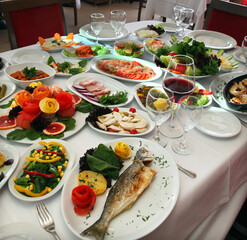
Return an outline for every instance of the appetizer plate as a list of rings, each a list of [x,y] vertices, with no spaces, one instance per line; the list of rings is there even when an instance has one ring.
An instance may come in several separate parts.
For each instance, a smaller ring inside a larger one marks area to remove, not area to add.
[[[137,110],[136,113],[147,120],[148,124],[147,130],[145,132],[133,134],[114,132],[107,131],[97,128],[92,125],[92,123],[88,122],[89,126],[94,130],[100,133],[106,134],[108,135],[119,136],[123,136],[130,137],[128,136],[136,137],[145,135],[151,132],[155,127],[155,123],[152,121],[147,112],[141,110]],[[119,108],[119,112],[128,112],[129,110],[129,108]]]
[[[165,32],[157,36],[150,36],[146,38],[143,38],[138,36],[138,32],[142,30],[151,30],[147,27],[145,27],[143,28],[137,29],[137,30],[133,32],[133,34],[138,40],[142,41],[148,38],[162,38],[160,37],[164,36]]]
[[[241,124],[238,118],[231,113],[223,109],[215,107],[212,107],[203,112],[203,115],[200,122],[196,127],[198,130],[208,135],[215,137],[223,138],[227,138],[235,136],[241,131]]]
[[[177,167],[175,162],[167,150],[152,141],[141,138],[120,138],[107,143],[105,145],[110,146],[114,149],[118,141],[121,141],[130,145],[132,149],[132,158],[124,161],[124,166],[120,173],[121,174],[132,162],[137,151],[142,147],[144,147],[154,155],[154,162],[149,166],[158,172],[150,185],[133,205],[130,209],[124,211],[114,218],[110,223],[105,236],[105,240],[115,239],[122,240],[129,240],[138,239],[150,233],[158,227],[169,215],[172,211],[176,203],[179,192],[179,176]],[[74,207],[71,198],[72,189],[78,185],[79,162],[77,163],[64,186],[62,193],[61,202],[62,214],[66,224],[73,233],[78,237],[82,239],[80,233],[93,224],[101,215],[109,190],[109,189],[103,194],[98,196],[94,208],[90,214],[90,217],[86,216],[79,216],[75,214],[73,209]],[[143,221],[146,217],[149,221]]]
[[[11,59],[11,61],[15,64],[34,62],[46,63],[49,57],[50,56],[48,52],[42,50],[32,49],[24,49],[26,50],[21,50],[14,53]]]
[[[0,238],[3,240],[18,240],[16,239],[23,240],[45,240],[43,239],[49,240],[53,240],[52,234],[49,233],[45,231],[39,226],[34,225],[30,223],[25,223],[21,222],[23,223],[13,223],[5,225],[0,226]]]
[[[135,98],[137,102],[142,109],[146,111],[146,109],[142,103],[139,97],[138,98],[137,90],[143,86],[145,85],[148,86],[160,86],[161,88],[161,84],[157,83],[150,82],[146,82],[144,83],[140,83],[136,85],[133,87],[134,95]],[[202,107],[207,107],[211,105],[213,100],[211,95],[207,95],[209,100],[209,102],[205,105]],[[197,82],[196,84],[197,84],[199,89],[205,89],[201,84]]]
[[[32,202],[44,200],[52,196],[58,192],[62,187],[64,183],[65,183],[74,163],[75,157],[75,151],[72,145],[66,141],[65,141],[58,139],[46,139],[45,142],[57,142],[61,144],[65,147],[65,152],[67,153],[68,163],[66,170],[64,171],[64,175],[61,179],[61,180],[55,188],[50,192],[42,196],[38,197],[29,197],[17,191],[14,187],[15,184],[12,178],[8,180],[8,185],[9,189],[12,194],[12,195],[21,200],[29,202]],[[40,140],[36,141],[34,144],[27,148],[27,149],[24,153],[20,159],[20,163],[18,168],[17,168],[13,174],[13,176],[18,178],[22,175],[23,171],[23,165],[27,163],[26,157],[30,155],[31,150],[41,148],[44,146],[39,144]]]
[[[243,63],[246,63],[246,59],[244,58],[242,50],[238,50],[233,53],[234,58],[235,58],[239,61]]]
[[[98,56],[91,60],[90,64],[92,69],[97,72],[101,74],[103,74],[107,76],[117,78],[115,79],[131,82],[140,82],[153,81],[158,79],[163,74],[162,70],[153,63],[141,59],[124,56],[110,54],[106,56]],[[143,65],[153,69],[153,70],[156,74],[153,78],[145,80],[138,80],[130,79],[109,74],[97,68],[97,65],[100,60],[104,60],[102,59],[109,59],[107,60],[114,59],[124,60],[131,61],[136,61]]]
[[[8,67],[9,66],[9,62],[5,59],[1,57],[2,61],[4,64],[2,68],[0,70],[0,74],[3,73],[7,66]]]
[[[146,51],[154,56],[156,56],[156,55],[148,50],[147,41],[150,39],[157,39],[163,42],[165,45],[165,46],[169,45],[167,46],[171,45],[169,42],[163,39],[155,38],[147,38],[142,42],[144,43],[144,47]]]
[[[64,47],[52,49],[42,49],[41,46],[41,45],[38,41],[37,44],[39,48],[40,46],[40,49],[45,50],[43,51],[52,52],[50,53],[54,52],[58,52],[65,48],[66,48],[68,47]],[[73,41],[77,44],[81,41],[75,36],[74,37]],[[49,41],[50,41],[54,40],[53,36],[52,38],[48,38],[44,40]],[[61,38],[62,40],[66,38],[68,36],[61,36]]]
[[[16,148],[12,146],[5,143],[1,143],[0,146],[0,153],[2,153],[5,157],[5,161],[9,160],[7,159],[12,159],[15,161],[10,165],[4,165],[4,166],[0,168],[0,174],[2,171],[4,175],[5,175],[2,181],[0,181],[0,189],[1,189],[10,177],[17,166],[19,161],[19,154]]]
[[[164,22],[166,23],[161,23],[163,26],[165,31],[169,33],[175,33],[177,28],[176,24],[174,23]]]
[[[67,80],[66,84],[69,90],[76,94],[87,101],[95,105],[103,107],[107,107],[101,104],[101,103],[93,101],[89,99],[85,96],[78,92],[73,86],[73,84],[79,84],[79,82],[90,78],[94,78],[94,79],[103,83],[105,87],[110,89],[111,91],[116,93],[118,91],[125,91],[129,94],[127,95],[128,99],[127,102],[119,104],[113,105],[107,105],[108,108],[109,107],[117,107],[126,105],[131,102],[133,98],[133,94],[131,90],[125,85],[122,83],[115,80],[110,77],[106,76],[96,73],[83,73],[73,76]]]
[[[73,130],[67,131],[64,132],[64,137],[61,139],[65,139],[75,134],[82,129],[82,128],[85,124],[85,120],[88,115],[89,114],[86,114],[76,111],[73,117],[76,121],[75,127]],[[22,129],[19,127],[15,127],[17,128],[13,128],[5,130],[0,130],[0,136],[1,136],[6,139],[7,139],[7,134],[15,130],[16,129]],[[32,144],[33,142],[34,141],[27,138],[25,138],[21,140],[12,140],[10,141],[26,144]],[[5,114],[8,112],[8,108],[6,109],[0,109],[0,114]],[[40,137],[39,140],[40,141],[41,141]]]
[[[115,41],[115,40],[127,37],[129,34],[128,30],[124,27],[121,32],[120,36],[116,37],[115,31],[113,29],[110,24],[111,23],[105,23],[98,37],[98,40],[101,41]],[[90,24],[87,24],[79,29],[79,33],[80,35],[89,39],[97,40],[95,35],[91,29]]]
[[[223,95],[223,91],[226,84],[232,79],[239,76],[244,75],[243,72],[231,72],[233,73],[228,73],[221,75],[214,79],[210,85],[209,90],[213,92],[212,98],[218,105],[224,109],[233,113],[241,114],[243,115],[247,115],[247,111],[238,111],[231,108],[227,106],[226,100]]]
[[[206,47],[212,48],[215,49],[230,49],[234,48],[237,44],[236,40],[233,38],[225,34],[213,31],[203,30],[197,30],[190,32],[187,37],[191,37],[200,42],[204,42]]]
[[[16,85],[14,83],[7,79],[1,78],[0,82],[0,86],[2,86],[4,83],[6,86],[6,93],[4,97],[0,99],[0,102],[4,100],[8,97],[15,91],[16,87]]]

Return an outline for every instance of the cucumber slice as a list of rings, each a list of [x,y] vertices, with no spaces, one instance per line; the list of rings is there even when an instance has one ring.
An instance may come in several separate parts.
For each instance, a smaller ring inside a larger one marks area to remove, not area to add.
[[[233,55],[226,57],[226,59],[231,60],[233,57]]]
[[[222,49],[221,48],[218,52],[218,54],[223,55],[224,54],[224,50]]]

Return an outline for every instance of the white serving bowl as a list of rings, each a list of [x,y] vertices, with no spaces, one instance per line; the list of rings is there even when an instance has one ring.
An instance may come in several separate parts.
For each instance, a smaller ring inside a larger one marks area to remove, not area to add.
[[[26,88],[30,84],[33,82],[42,82],[40,83],[49,85],[54,77],[56,72],[55,71],[54,69],[47,65],[43,63],[20,63],[22,64],[11,65],[7,67],[4,71],[4,72],[9,79],[14,83],[21,88]],[[21,71],[26,67],[30,68],[34,67],[38,70],[42,70],[43,71],[49,75],[49,77],[33,80],[19,80],[14,78],[10,76],[11,74],[17,71]]]

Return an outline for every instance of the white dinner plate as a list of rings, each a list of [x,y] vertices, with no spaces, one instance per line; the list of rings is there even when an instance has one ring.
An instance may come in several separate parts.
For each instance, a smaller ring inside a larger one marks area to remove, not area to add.
[[[75,127],[73,130],[67,131],[64,132],[64,137],[60,138],[62,139],[65,139],[75,134],[82,129],[82,128],[85,124],[85,120],[88,115],[88,114],[83,113],[76,111],[74,115],[71,117],[74,118],[76,120]],[[16,129],[22,129],[19,127],[15,127],[17,128],[13,128],[4,130],[0,130],[0,136],[1,136],[6,139],[7,139],[7,134],[15,130]],[[12,142],[16,142],[26,144],[33,144],[33,140],[27,139],[29,138],[25,138],[21,140],[11,140]],[[0,109],[0,114],[5,114],[8,112],[8,108],[6,109]],[[40,137],[39,140],[40,141],[41,141]]]
[[[198,130],[208,135],[221,138],[227,138],[235,136],[241,131],[241,124],[238,118],[231,113],[223,109],[215,107],[211,107],[205,111],[204,112],[199,124],[196,127]]]
[[[129,240],[138,239],[148,234],[157,228],[169,215],[175,206],[179,192],[179,176],[177,167],[175,162],[167,150],[152,141],[140,138],[120,138],[107,143],[105,145],[110,146],[114,149],[118,141],[121,141],[130,145],[132,152],[132,159],[124,161],[124,166],[121,170],[120,175],[131,163],[136,153],[140,147],[144,147],[154,155],[154,162],[149,166],[158,172],[150,185],[133,205],[132,207],[116,216],[110,223],[104,239],[109,240],[115,239],[122,240]],[[109,189],[103,194],[98,196],[93,210],[90,214],[90,217],[86,216],[80,216],[76,215],[73,209],[73,204],[71,198],[72,189],[78,185],[79,162],[77,163],[73,169],[68,179],[63,188],[61,202],[62,214],[66,224],[73,233],[78,237],[82,239],[80,233],[94,223],[101,215],[109,190]]]
[[[91,78],[93,78],[98,81],[103,83],[105,87],[106,88],[110,88],[111,92],[115,93],[118,91],[125,91],[128,93],[127,98],[128,96],[128,100],[124,103],[117,104],[113,105],[107,105],[108,108],[109,107],[117,107],[126,105],[132,101],[133,97],[133,92],[127,86],[120,82],[119,82],[112,78],[107,76],[101,75],[97,73],[83,73],[73,76],[67,80],[66,84],[69,90],[70,90],[81,97],[82,98],[95,105],[103,107],[106,107],[106,106],[101,104],[101,103],[93,101],[89,99],[85,96],[78,92],[73,86],[73,84],[79,84],[80,81],[85,80]]]
[[[160,38],[164,36],[165,32],[157,36],[153,36],[145,38],[143,38],[139,37],[137,33],[142,30],[151,30],[147,27],[143,27],[143,28],[138,29],[133,32],[133,34],[138,40],[143,41],[148,38]]]
[[[145,132],[133,134],[127,133],[113,132],[107,131],[94,127],[92,123],[88,122],[89,126],[94,130],[100,133],[109,135],[118,136],[123,136],[130,137],[128,136],[137,137],[142,136],[147,134],[151,132],[155,127],[155,123],[152,121],[147,112],[140,110],[136,110],[136,113],[142,117],[147,120],[148,124],[147,130]],[[128,112],[129,110],[129,108],[119,108],[119,111],[122,112]]]
[[[3,73],[6,67],[9,66],[9,62],[5,59],[1,57],[2,61],[4,64],[3,66],[0,70],[0,74]]]
[[[61,179],[61,180],[55,188],[50,192],[42,196],[38,197],[30,197],[23,194],[17,191],[14,187],[15,183],[13,179],[14,178],[10,178],[8,182],[8,186],[10,191],[12,195],[21,200],[29,202],[32,202],[44,200],[52,196],[58,192],[62,187],[63,185],[67,180],[69,174],[74,164],[75,158],[75,151],[72,145],[66,141],[65,141],[58,139],[46,139],[45,142],[57,142],[61,144],[65,147],[65,152],[67,155],[68,163],[67,167],[64,172],[64,176]],[[39,144],[40,140],[39,140],[32,143],[34,144],[29,147],[28,147],[20,159],[20,163],[18,167],[13,174],[13,176],[19,178],[23,173],[23,165],[27,163],[26,157],[30,155],[30,152],[34,149],[39,149],[43,147],[43,145]]]
[[[116,38],[116,34],[114,30],[111,26],[110,23],[105,23],[98,37],[98,40],[101,41],[115,41],[115,40],[127,37],[129,33],[127,29],[125,27],[121,30],[121,34],[117,37]],[[95,35],[91,29],[90,24],[87,24],[79,29],[79,33],[80,35],[89,39],[97,40]]]
[[[230,112],[245,115],[247,115],[247,111],[238,111],[233,109],[228,106],[225,99],[223,95],[223,91],[226,84],[228,82],[232,79],[238,76],[244,75],[243,72],[233,72],[231,73],[227,73],[219,76],[212,81],[210,85],[209,90],[213,92],[213,94],[212,96],[214,101],[221,107]]]
[[[25,223],[21,222],[23,223],[13,223],[5,225],[0,226],[0,239],[3,240],[54,240],[54,239],[51,234],[47,232],[39,226],[34,225],[30,223]]]
[[[145,85],[148,86],[159,86],[161,87],[162,85],[157,83],[147,82],[143,83],[140,83],[136,85],[133,87],[134,95],[135,98],[140,107],[144,110],[146,110],[146,109],[140,100],[139,96],[138,98],[137,90],[143,86]],[[209,102],[205,105],[202,107],[206,107],[210,106],[213,100],[212,101],[212,96],[210,95],[208,95]],[[205,89],[201,84],[197,82],[196,84],[197,84],[199,89]]]
[[[0,81],[0,85],[1,87],[3,83],[4,84],[6,85],[6,93],[4,97],[0,99],[0,102],[4,100],[12,94],[13,94],[14,90],[15,92],[16,86],[13,82],[8,79],[1,78]]]
[[[0,168],[0,174],[1,172],[5,175],[2,181],[0,181],[0,189],[3,187],[6,182],[10,177],[17,166],[19,161],[19,154],[16,148],[10,145],[5,143],[1,143],[0,146],[0,153],[2,153],[5,157],[5,161],[10,160],[8,159],[12,159],[15,161],[10,165],[5,165],[1,167]]]
[[[161,23],[163,26],[165,31],[169,33],[175,33],[177,28],[176,24],[174,23],[164,22],[166,23]]]
[[[117,78],[115,79],[131,82],[140,82],[153,81],[158,79],[162,75],[162,71],[161,68],[157,67],[155,64],[148,61],[137,58],[135,58],[124,56],[110,54],[106,56],[105,55],[96,57],[95,58],[91,60],[90,64],[92,69],[97,72],[101,74],[103,74],[107,76]],[[114,74],[109,74],[97,68],[97,65],[100,60],[104,60],[102,59],[117,59],[121,60],[134,61],[138,62],[144,66],[146,66],[150,68],[154,71],[156,75],[153,78],[144,80],[140,80],[130,79],[113,75]]]
[[[243,63],[246,63],[246,59],[244,58],[242,50],[238,50],[233,53],[234,58],[235,58],[239,61]]]
[[[155,38],[146,38],[143,42],[145,50],[149,53],[153,55],[153,56],[157,56],[156,55],[148,50],[147,43],[146,43],[148,39],[157,39],[161,41],[166,45],[163,46],[170,46],[171,44],[167,41],[163,39]]]
[[[21,50],[14,53],[11,59],[11,60],[14,64],[27,63],[39,62],[42,63],[47,63],[47,61],[49,57],[50,56],[48,52],[42,50],[32,49],[23,49],[25,50]]]
[[[225,34],[219,32],[204,30],[197,30],[190,32],[187,37],[191,37],[200,42],[204,42],[206,47],[212,48],[215,49],[230,49],[234,48],[237,44],[236,40],[233,38]]]

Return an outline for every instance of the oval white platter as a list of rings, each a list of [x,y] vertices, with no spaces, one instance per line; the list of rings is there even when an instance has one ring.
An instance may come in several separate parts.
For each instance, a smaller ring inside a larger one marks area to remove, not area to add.
[[[232,73],[227,73],[219,76],[212,81],[210,85],[209,90],[213,92],[212,97],[215,102],[221,107],[226,110],[231,112],[234,113],[245,115],[247,115],[247,111],[238,111],[233,109],[228,106],[225,99],[223,95],[223,91],[226,84],[232,79],[238,76],[244,75],[244,73],[242,72],[230,72]]]
[[[204,42],[206,47],[212,48],[215,49],[230,49],[234,48],[237,44],[236,40],[230,36],[227,35],[219,32],[206,30],[194,30],[188,34],[188,37],[191,37],[200,42]]]
[[[76,75],[72,77],[67,80],[66,84],[69,90],[70,90],[81,97],[82,98],[91,103],[98,106],[105,107],[107,107],[106,106],[101,104],[101,103],[96,102],[89,99],[85,96],[78,92],[73,86],[73,84],[79,84],[80,81],[85,80],[91,78],[93,78],[98,81],[103,83],[105,87],[110,89],[111,91],[116,93],[118,91],[125,91],[129,94],[127,95],[128,99],[127,102],[119,104],[111,105],[107,105],[108,108],[109,107],[117,107],[126,105],[132,101],[133,99],[133,93],[127,86],[120,82],[116,81],[116,80],[106,76],[98,74],[99,73],[82,73]]]
[[[141,133],[131,134],[116,132],[111,132],[100,129],[93,126],[92,123],[88,122],[89,126],[94,130],[103,134],[118,136],[131,136],[136,137],[145,135],[151,132],[155,127],[155,123],[152,121],[147,112],[140,110],[136,110],[136,113],[146,119],[148,123],[148,126],[146,131]],[[119,108],[119,112],[128,112],[129,110],[129,108]]]
[[[111,26],[110,23],[105,23],[103,26],[102,30],[99,34],[98,39],[98,41],[115,41],[115,40],[127,37],[129,35],[129,31],[124,27],[123,28],[121,31],[121,33],[117,38],[115,32]],[[79,29],[79,33],[80,35],[89,39],[97,40],[95,35],[91,29],[90,24],[87,24]]]
[[[75,134],[82,129],[82,128],[85,124],[85,120],[88,115],[89,114],[86,114],[76,111],[73,117],[76,120],[75,127],[73,130],[67,131],[64,132],[64,137],[60,138],[63,139],[67,138]],[[7,134],[15,130],[16,129],[22,129],[19,127],[15,127],[17,128],[13,128],[5,130],[0,130],[0,136],[1,136],[6,139],[7,139]],[[26,144],[32,144],[33,142],[34,141],[27,138],[25,138],[21,140],[10,140],[13,142],[23,143]],[[8,109],[0,109],[0,114],[6,114],[8,111]],[[41,141],[40,137],[39,140],[40,141]]]
[[[241,124],[238,118],[231,113],[221,108],[213,107],[210,108],[203,112],[203,114],[202,118],[200,122],[196,127],[198,130],[208,135],[221,138],[227,138],[235,136],[241,131]]]
[[[19,199],[24,201],[31,202],[40,201],[48,198],[52,196],[58,192],[66,181],[74,163],[75,157],[75,151],[72,145],[66,141],[65,141],[58,139],[46,139],[45,142],[57,142],[61,144],[65,147],[65,151],[67,154],[68,164],[66,170],[64,171],[64,175],[61,179],[61,180],[55,188],[50,192],[42,196],[38,197],[29,197],[17,191],[14,187],[15,184],[13,178],[9,179],[8,184],[9,189],[12,195]],[[27,149],[21,157],[20,159],[20,163],[18,167],[13,174],[13,176],[17,178],[21,176],[23,172],[23,165],[27,163],[26,157],[30,155],[31,150],[41,148],[44,146],[40,144],[39,145],[40,140],[34,142],[34,144],[27,148]]]
[[[110,54],[106,56],[105,55],[96,57],[95,58],[91,60],[90,64],[92,69],[97,72],[101,74],[103,74],[107,76],[117,78],[115,79],[131,82],[140,82],[153,81],[158,79],[163,74],[162,70],[153,63],[137,58],[135,58],[124,56]],[[152,69],[156,74],[153,78],[144,80],[138,80],[130,79],[113,75],[114,74],[109,74],[97,68],[98,61],[105,59],[116,59],[121,60],[134,61],[138,62],[144,66],[146,66]]]
[[[13,94],[16,88],[16,85],[11,81],[9,79],[1,78],[0,83],[0,87],[3,84],[7,85],[6,86],[6,93],[4,97],[0,99],[0,102],[4,100],[10,96],[12,94]]]
[[[104,144],[110,146],[114,149],[117,142],[121,141],[130,145],[132,149],[132,158],[128,160],[124,161],[124,166],[120,173],[121,174],[132,162],[136,153],[140,147],[144,147],[154,155],[154,161],[150,167],[157,171],[157,173],[149,187],[148,187],[130,209],[124,211],[114,218],[110,223],[105,236],[105,240],[115,239],[122,240],[131,240],[138,239],[148,234],[157,228],[169,215],[172,211],[178,198],[180,181],[177,166],[171,155],[167,151],[167,150],[152,141],[141,138],[120,138]],[[103,194],[98,196],[93,210],[90,214],[90,217],[86,216],[79,216],[74,213],[71,197],[72,189],[78,185],[79,162],[77,163],[71,172],[69,177],[63,188],[61,200],[62,215],[66,224],[73,233],[78,237],[82,239],[80,233],[93,224],[101,215],[109,189]],[[144,219],[149,219],[146,221],[142,220]]]
[[[141,41],[142,41],[148,38],[162,38],[164,36],[165,32],[157,36],[150,37],[144,38],[139,37],[137,33],[142,30],[151,30],[147,27],[143,27],[143,28],[138,29],[133,32],[133,35],[136,36],[137,39]]]
[[[10,165],[5,165],[0,168],[0,174],[2,171],[4,175],[5,175],[2,181],[0,181],[0,189],[1,189],[10,177],[17,166],[19,161],[19,154],[16,148],[10,145],[5,143],[1,143],[0,146],[0,153],[2,153],[5,157],[5,161],[9,160],[7,159],[12,159],[15,161]]]
[[[11,61],[15,64],[34,62],[47,63],[47,61],[50,55],[49,54],[49,53],[43,50],[31,49],[23,49],[25,50],[20,50],[14,53],[11,59]]]

